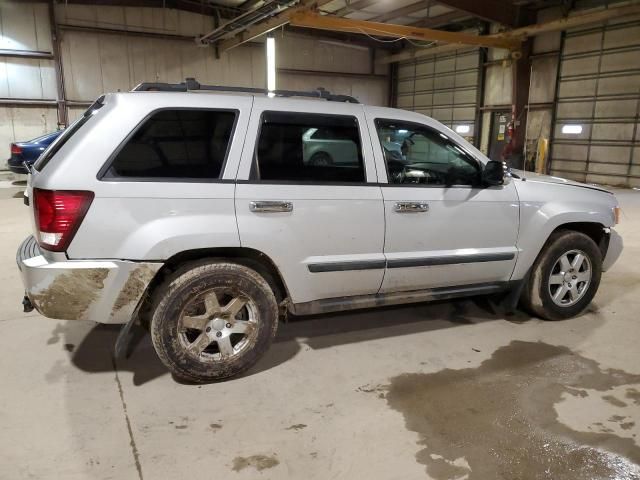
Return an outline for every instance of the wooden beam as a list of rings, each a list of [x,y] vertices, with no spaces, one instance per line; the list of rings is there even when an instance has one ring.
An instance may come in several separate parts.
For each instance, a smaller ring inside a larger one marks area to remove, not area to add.
[[[284,35],[286,35],[290,33],[314,40],[314,41],[331,40],[342,42],[346,46],[354,46],[379,49],[388,51],[393,50],[397,51],[397,46],[392,43],[382,43],[365,36],[356,36],[340,32],[317,31],[305,28],[296,27],[289,25]]]
[[[587,13],[550,21],[542,24],[531,25],[519,28],[503,33],[489,36],[496,38],[523,38],[536,36],[545,33],[559,31],[586,25],[603,22],[611,19],[640,14],[640,4],[634,4],[625,6],[605,9],[600,11]],[[399,53],[379,60],[379,63],[389,63],[419,58],[432,55],[446,51],[456,50],[455,46],[447,45],[428,48],[418,50],[414,49]]]
[[[341,18],[330,15],[321,15],[307,11],[298,11],[290,16],[290,23],[295,26],[318,29],[368,35],[411,39],[421,41],[432,41],[453,44],[459,46],[481,46],[508,49],[515,49],[520,44],[517,39],[509,37],[483,36],[462,33],[405,26]]]
[[[219,51],[223,52],[254,39],[271,31],[281,27],[289,23],[289,18],[294,13],[312,8],[319,8],[333,0],[301,0],[297,6],[287,9],[279,14],[275,15],[264,22],[258,23],[228,39],[222,41],[217,44]]]

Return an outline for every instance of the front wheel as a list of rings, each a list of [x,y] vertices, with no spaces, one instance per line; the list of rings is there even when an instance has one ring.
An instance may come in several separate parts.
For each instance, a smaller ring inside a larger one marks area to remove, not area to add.
[[[155,350],[163,363],[179,378],[198,383],[224,379],[239,374],[252,366],[268,349],[276,332],[278,321],[278,305],[272,289],[262,276],[250,268],[234,263],[203,261],[186,266],[171,277],[157,293],[151,324],[151,335]]]
[[[595,242],[585,234],[573,231],[558,231],[551,236],[533,266],[530,278],[523,292],[522,301],[523,305],[534,314],[548,320],[558,320],[573,317],[579,314],[589,305],[596,293],[600,282],[602,270],[602,254]]]

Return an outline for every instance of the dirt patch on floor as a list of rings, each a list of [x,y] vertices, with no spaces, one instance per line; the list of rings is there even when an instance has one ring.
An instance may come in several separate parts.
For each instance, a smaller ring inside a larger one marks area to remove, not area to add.
[[[305,424],[295,424],[286,428],[285,430],[291,430],[298,431],[303,429],[307,427],[307,425]]]
[[[252,467],[259,471],[275,467],[280,463],[278,459],[274,456],[258,455],[254,455],[249,457],[238,457],[234,458],[233,463],[233,470],[237,472],[249,467]]]
[[[467,478],[471,480],[502,479],[640,479],[640,449],[632,439],[618,437],[612,433],[578,432],[559,422],[554,405],[561,401],[565,392],[574,395],[587,389],[603,392],[617,386],[640,383],[640,375],[632,375],[619,370],[601,369],[597,363],[574,353],[567,348],[542,343],[515,341],[501,348],[477,368],[454,370],[446,369],[432,374],[405,374],[392,378],[386,398],[389,405],[404,415],[407,428],[418,433],[422,449],[416,455],[417,461],[425,465],[428,474],[436,480]]]
[[[110,271],[106,268],[92,268],[90,269],[78,269],[71,273],[58,275],[46,289],[39,293],[31,296],[33,302],[41,313],[47,317],[51,318],[69,320],[77,320],[84,319],[84,314],[98,297],[99,293],[104,287],[104,281]]]

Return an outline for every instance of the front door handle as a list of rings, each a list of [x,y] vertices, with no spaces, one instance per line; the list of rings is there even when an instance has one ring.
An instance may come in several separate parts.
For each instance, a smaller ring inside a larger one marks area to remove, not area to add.
[[[292,212],[293,208],[293,203],[286,201],[250,201],[249,207],[251,212],[262,213]]]
[[[400,213],[412,213],[429,212],[429,205],[424,202],[396,202],[394,208],[395,212]]]

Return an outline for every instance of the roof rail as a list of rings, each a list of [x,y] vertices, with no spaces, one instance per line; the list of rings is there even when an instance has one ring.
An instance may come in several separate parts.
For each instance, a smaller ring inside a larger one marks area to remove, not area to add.
[[[283,97],[296,97],[319,98],[331,101],[354,103],[360,102],[352,96],[334,94],[319,86],[317,90],[306,92],[302,91],[276,90],[270,93],[267,89],[246,87],[207,85],[202,85],[193,78],[186,78],[185,81],[177,84],[150,82],[141,83],[134,87],[131,91],[153,91],[176,92],[201,91],[209,91],[230,92],[260,94],[265,94],[272,93],[276,96]]]

